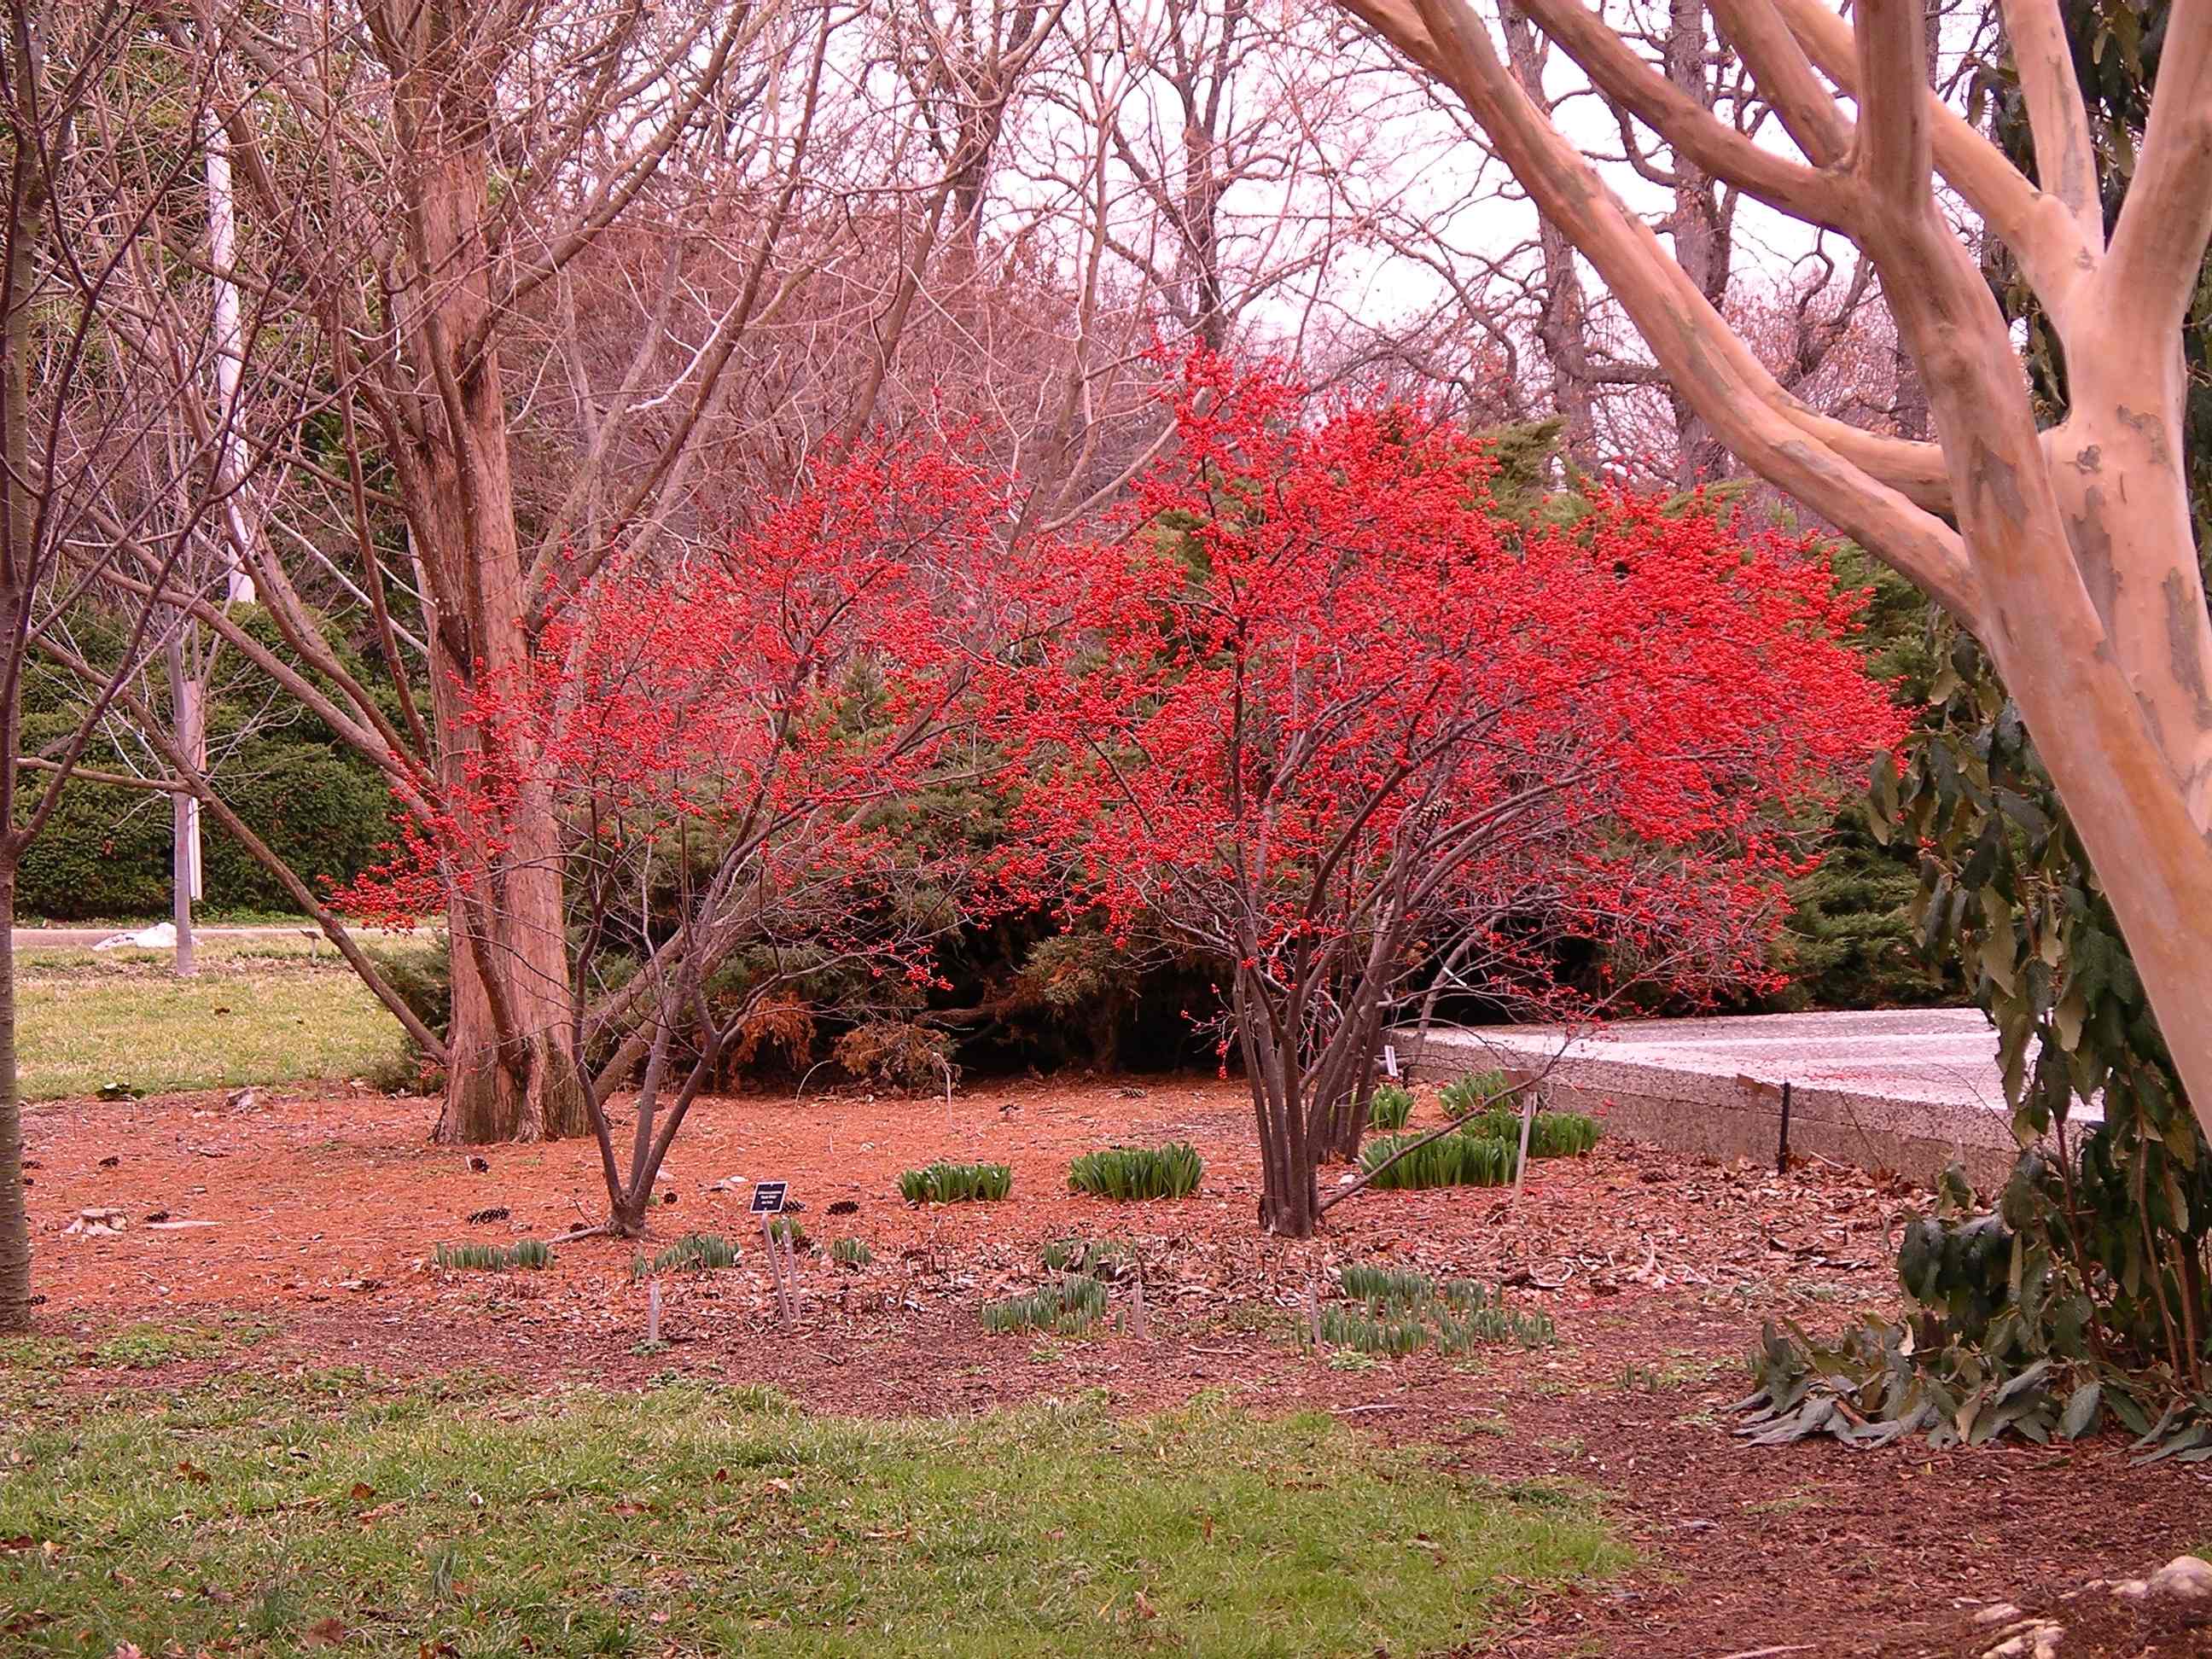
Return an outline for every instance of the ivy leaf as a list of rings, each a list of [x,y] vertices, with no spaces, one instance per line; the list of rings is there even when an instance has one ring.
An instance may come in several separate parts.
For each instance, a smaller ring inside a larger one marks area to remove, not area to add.
[[[2077,1440],[2097,1425],[2097,1404],[2104,1396],[2104,1389],[2092,1382],[2085,1382],[2066,1398],[2066,1407],[2059,1415],[2059,1435],[2069,1440]]]
[[[2051,1021],[2062,1048],[2069,1054],[2079,1048],[2087,1009],[2081,981],[2077,977],[2069,984],[2066,992],[2052,1012]]]

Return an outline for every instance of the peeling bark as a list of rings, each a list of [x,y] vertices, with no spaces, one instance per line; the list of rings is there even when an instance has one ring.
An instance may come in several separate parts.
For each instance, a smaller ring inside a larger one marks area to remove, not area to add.
[[[1813,419],[1758,365],[1705,294],[1520,88],[1468,0],[1339,0],[1457,94],[1535,202],[1609,283],[1682,398],[1752,470],[1821,513],[1943,603],[1990,648],[2096,866],[2199,1120],[2212,1130],[2212,697],[2204,684],[2212,637],[2181,467],[2183,368],[2176,341],[2212,232],[2212,5],[2177,5],[2163,47],[2157,94],[2126,204],[2107,245],[2071,67],[2038,44],[2062,38],[2054,0],[2008,3],[2039,159],[2040,190],[1929,91],[1929,32],[1923,0],[1862,0],[1850,22],[1814,0],[1717,4],[1723,28],[1811,166],[1759,145],[1711,116],[1576,0],[1516,0],[1597,85],[1704,169],[1802,219],[1847,234],[1875,264],[1929,405],[1947,487],[1934,487],[1923,471],[1931,447],[1864,440]],[[1937,173],[1982,215],[2042,300],[2074,375],[2072,412],[2052,434],[2039,433],[2009,331],[1976,261],[1936,206]]]

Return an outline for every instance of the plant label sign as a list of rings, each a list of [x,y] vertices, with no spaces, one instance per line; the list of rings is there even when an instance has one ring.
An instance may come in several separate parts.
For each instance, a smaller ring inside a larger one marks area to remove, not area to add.
[[[782,1181],[757,1182],[752,1189],[750,1212],[764,1216],[781,1213],[785,1206],[789,1182]]]
[[[1382,1057],[1387,1076],[1395,1081],[1401,1076],[1397,1054],[1394,1045],[1386,1043],[1383,1048]]]

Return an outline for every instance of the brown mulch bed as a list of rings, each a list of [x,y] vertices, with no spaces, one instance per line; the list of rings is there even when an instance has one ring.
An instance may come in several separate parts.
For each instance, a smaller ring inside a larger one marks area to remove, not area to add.
[[[2133,1467],[2112,1436],[2081,1448],[1852,1452],[1826,1443],[1755,1452],[1725,1431],[1761,1316],[1785,1314],[1819,1328],[1894,1301],[1886,1238],[1917,1195],[1903,1185],[1818,1164],[1782,1176],[1609,1141],[1589,1158],[1537,1164],[1521,1198],[1480,1189],[1354,1197],[1311,1245],[1261,1238],[1249,1109],[1236,1084],[1182,1078],[984,1084],[953,1099],[735,1097],[703,1102],[674,1149],[650,1249],[695,1228],[749,1239],[744,1182],[787,1178],[814,1238],[861,1237],[876,1260],[859,1273],[810,1263],[799,1328],[781,1331],[757,1249],[735,1270],[665,1279],[664,1350],[640,1354],[646,1297],[629,1271],[638,1245],[601,1238],[563,1243],[546,1272],[469,1275],[428,1267],[435,1243],[548,1237],[604,1213],[596,1149],[587,1141],[465,1152],[426,1145],[432,1103],[336,1091],[52,1103],[26,1113],[42,1328],[85,1343],[75,1388],[173,1381],[214,1368],[361,1365],[402,1376],[485,1367],[526,1382],[635,1385],[669,1370],[773,1383],[816,1408],[859,1413],[957,1411],[1094,1387],[1134,1410],[1218,1388],[1263,1410],[1329,1409],[1368,1431],[1432,1441],[1467,1468],[1502,1481],[1571,1480],[1597,1491],[1644,1561],[1620,1578],[1540,1600],[1523,1625],[1481,1651],[1514,1656],[1978,1655],[1973,1612],[2002,1599],[2069,1626],[2063,1654],[2212,1655],[2212,1632],[2173,1608],[2123,1605],[2087,1581],[2138,1572],[2212,1540],[2212,1474]],[[1337,1368],[1304,1353],[1296,1338],[1310,1285],[1354,1257],[1499,1280],[1558,1322],[1557,1346]],[[1146,1259],[1149,1332],[1042,1344],[981,1332],[975,1305],[1036,1281],[1038,1244],[1070,1232],[1135,1239]],[[1065,1191],[1067,1158],[1116,1140],[1192,1139],[1208,1160],[1202,1193],[1177,1203],[1112,1205]],[[226,1316],[274,1327],[257,1346],[161,1371],[110,1372],[89,1363],[91,1346],[120,1325]],[[898,1201],[897,1172],[939,1157],[1006,1161],[1016,1172],[1010,1201],[913,1209]],[[117,1206],[135,1224],[114,1239],[64,1234],[80,1206]],[[148,1230],[159,1213],[209,1229]]]

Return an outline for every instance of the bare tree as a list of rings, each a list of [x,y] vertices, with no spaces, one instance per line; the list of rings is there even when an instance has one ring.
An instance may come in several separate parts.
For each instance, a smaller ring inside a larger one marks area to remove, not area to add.
[[[254,453],[279,477],[265,534],[233,542],[287,648],[272,652],[224,609],[135,572],[136,590],[177,604],[296,696],[384,773],[403,807],[429,815],[480,765],[485,735],[462,716],[469,686],[520,672],[549,610],[617,547],[641,554],[682,522],[700,434],[727,394],[729,363],[793,280],[775,258],[798,194],[836,11],[773,1],[611,11],[554,0],[328,9],[306,1],[286,10],[167,16],[170,41],[215,84],[228,153],[248,202],[236,266],[214,272],[287,312],[288,330],[262,343],[254,377],[267,386],[322,388],[315,425],[273,423]],[[474,1141],[574,1133],[589,1127],[586,1089],[558,1036],[574,1019],[558,832],[550,800],[520,802],[508,842],[484,851],[471,886],[483,902],[453,913],[454,1000],[441,1135]],[[558,428],[572,441],[555,483],[532,499],[517,494],[518,436],[537,422],[574,274],[618,227],[658,232],[631,349],[611,385],[579,375]],[[355,618],[371,647],[369,675],[337,647]],[[334,593],[349,611],[337,624],[316,599]],[[669,337],[680,301],[692,338]]]
[[[208,85],[186,64],[119,71],[146,40],[155,21],[127,0],[84,4],[10,0],[0,46],[0,123],[4,123],[5,203],[0,212],[0,1329],[21,1329],[30,1322],[30,1255],[22,1182],[13,944],[16,881],[22,860],[76,775],[182,793],[181,781],[88,774],[79,764],[142,675],[174,638],[180,613],[146,594],[102,612],[104,575],[129,550],[149,561],[157,585],[182,595],[196,577],[191,549],[204,544],[245,481],[227,425],[181,431],[168,416],[179,398],[203,393],[216,379],[219,331],[198,275],[153,258],[173,199],[188,193],[199,169]],[[27,676],[40,657],[69,669],[85,688],[61,734],[36,754],[24,751],[21,714]],[[149,283],[163,286],[161,309],[201,316],[188,349],[150,323]],[[100,647],[80,651],[76,636],[94,619],[106,623]]]
[[[2154,104],[2125,208],[2108,236],[2096,190],[2094,151],[2054,0],[2014,0],[2004,8],[2039,159],[2033,183],[1929,90],[1923,7],[1904,0],[1861,0],[1853,26],[1812,0],[1719,0],[1715,15],[1797,152],[1768,148],[1717,118],[1577,0],[1516,0],[1522,10],[1601,88],[1705,170],[1792,216],[1849,238],[1873,262],[1926,389],[1937,441],[1925,444],[1874,434],[1809,411],[1764,368],[1683,269],[1514,79],[1487,27],[1466,0],[1343,0],[1458,97],[1532,196],[1612,288],[1674,386],[1748,467],[1838,524],[1937,599],[1984,641],[2018,702],[2097,864],[2199,1120],[2212,1124],[2212,1022],[2203,1018],[2206,963],[2212,960],[2212,639],[2180,464],[2185,368],[2177,343],[2212,227],[2212,3],[2184,0],[2172,11]],[[2063,340],[2075,393],[2063,424],[2040,433],[2014,347],[1974,253],[1938,200],[1939,176],[2014,257]]]

